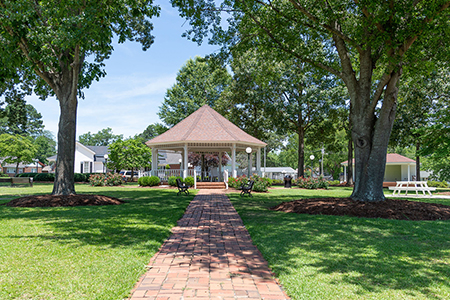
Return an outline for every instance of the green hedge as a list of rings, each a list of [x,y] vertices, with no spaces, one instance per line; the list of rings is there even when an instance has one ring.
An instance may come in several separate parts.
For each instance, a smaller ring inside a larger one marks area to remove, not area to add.
[[[447,188],[449,187],[447,183],[448,182],[442,181],[443,182],[435,181],[427,181],[428,186],[430,187]]]
[[[159,185],[160,181],[159,177],[155,176],[143,176],[145,177],[140,177],[138,180],[138,184],[141,186],[155,186]]]

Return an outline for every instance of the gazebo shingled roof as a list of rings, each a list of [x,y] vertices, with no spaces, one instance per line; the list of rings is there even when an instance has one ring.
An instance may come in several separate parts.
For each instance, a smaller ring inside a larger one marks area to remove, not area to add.
[[[148,147],[181,143],[193,143],[198,142],[202,143],[206,142],[215,143],[236,143],[249,145],[259,147],[265,147],[267,144],[253,137],[245,132],[225,118],[209,106],[208,105],[204,105],[196,111],[170,129],[166,132],[146,142]]]

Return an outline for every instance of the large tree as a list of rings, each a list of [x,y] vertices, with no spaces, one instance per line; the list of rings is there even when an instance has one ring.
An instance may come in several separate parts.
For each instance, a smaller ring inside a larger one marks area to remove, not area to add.
[[[76,132],[77,96],[82,95],[82,89],[88,87],[93,80],[98,80],[105,75],[102,62],[110,56],[113,50],[112,41],[115,36],[119,43],[130,40],[141,42],[144,50],[148,49],[155,38],[150,34],[153,27],[148,18],[159,15],[159,8],[153,5],[152,0],[125,0],[109,1],[105,0],[61,1],[0,0],[0,54],[4,76],[11,80],[0,81],[0,91],[11,90],[11,82],[34,88],[34,92],[43,99],[55,94],[60,106],[60,116],[58,134],[58,153],[53,195],[75,194],[74,181],[74,161]]]
[[[216,102],[219,98],[226,87],[230,84],[231,76],[223,65],[219,64],[218,60],[207,58],[196,57],[193,59],[189,59],[186,63],[180,70],[177,75],[175,85],[166,91],[166,95],[158,113],[161,120],[169,127],[173,126],[197,110],[197,109],[206,104],[214,108]]]
[[[93,134],[90,132],[88,132],[79,136],[79,142],[84,145],[91,146],[107,146],[112,143],[120,139],[123,139],[123,135],[117,135],[113,134],[112,129],[109,127],[98,131],[99,132]]]
[[[355,148],[355,184],[351,198],[363,201],[381,201],[385,199],[382,187],[385,167],[388,142],[396,112],[398,84],[403,68],[437,59],[448,60],[450,44],[450,0],[426,1],[373,1],[369,0],[357,1],[343,0],[332,3],[328,1],[294,0],[285,1],[279,0],[233,0],[220,3],[206,0],[185,1],[181,0],[172,0],[172,4],[178,7],[182,16],[188,19],[192,27],[187,33],[192,40],[199,42],[213,29],[212,42],[225,43],[226,48],[249,42],[255,47],[264,48],[276,47],[298,59],[315,67],[326,71],[341,79],[347,87],[351,104],[350,117],[352,125],[352,137]],[[231,20],[225,29],[221,25],[224,11],[231,12]]]

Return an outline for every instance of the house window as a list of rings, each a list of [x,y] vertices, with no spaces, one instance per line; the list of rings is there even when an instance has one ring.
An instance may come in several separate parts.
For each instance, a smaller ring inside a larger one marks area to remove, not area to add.
[[[37,173],[37,169],[35,168],[31,168],[31,171],[29,172],[33,173]]]
[[[15,173],[15,168],[7,168],[7,173],[11,173],[9,174],[14,173]]]
[[[85,161],[83,164],[83,173],[90,173],[90,162]]]

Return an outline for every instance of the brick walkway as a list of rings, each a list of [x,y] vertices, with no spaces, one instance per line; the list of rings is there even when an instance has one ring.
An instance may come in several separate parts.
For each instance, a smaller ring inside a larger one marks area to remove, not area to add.
[[[243,225],[242,221],[227,196],[220,191],[213,191],[201,190],[189,205],[183,217],[172,230],[173,234],[163,245],[161,249],[152,259],[147,272],[140,280],[132,292],[131,300],[165,299],[169,300],[176,299],[289,299],[272,277],[266,262],[253,244],[247,231]]]

